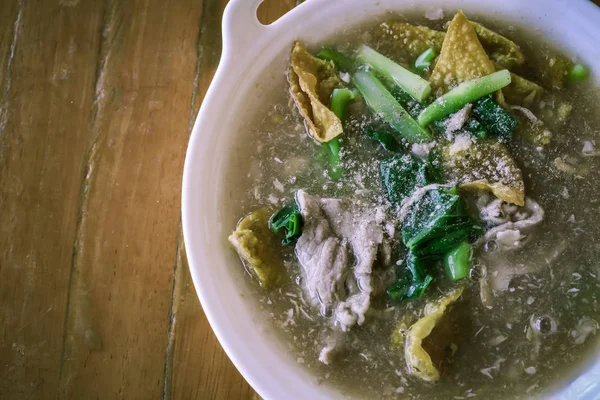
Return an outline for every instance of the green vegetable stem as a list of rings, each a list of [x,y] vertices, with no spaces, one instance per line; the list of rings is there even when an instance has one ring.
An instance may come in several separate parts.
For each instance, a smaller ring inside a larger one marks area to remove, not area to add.
[[[348,105],[351,101],[355,99],[355,95],[352,90],[344,88],[337,88],[332,92],[331,101],[331,109],[338,118],[343,122],[346,118]],[[335,180],[339,179],[343,173],[343,170],[340,165],[340,157],[341,145],[339,137],[337,137],[327,143],[329,149],[331,169],[330,174],[331,178]]]
[[[413,97],[420,102],[425,101],[429,96],[431,92],[431,87],[430,83],[419,76],[401,66],[368,46],[364,45],[359,48],[356,57],[358,61],[370,66],[385,78],[390,80],[400,87]]]
[[[418,71],[423,71],[429,68],[429,67],[435,58],[436,56],[436,52],[434,48],[433,47],[426,50],[418,56],[416,60],[415,61],[415,69]]]
[[[424,127],[435,121],[442,119],[450,114],[459,110],[466,105],[503,88],[511,83],[511,77],[508,70],[502,70],[483,77],[462,83],[447,93],[437,99],[424,110],[420,114],[417,119],[420,125]]]
[[[459,280],[468,276],[472,266],[472,261],[473,253],[472,246],[466,241],[460,244],[446,255],[444,259],[446,274],[451,280]]]
[[[338,51],[332,48],[322,48],[317,55],[318,58],[325,60],[334,62],[337,69],[343,72],[353,72],[356,66],[354,60],[345,56],[345,55]]]
[[[426,142],[432,140],[432,135],[418,124],[398,102],[394,97],[379,80],[371,72],[360,70],[352,75],[353,82],[365,100],[370,109],[378,116],[398,133],[400,137],[412,143],[419,142]]]

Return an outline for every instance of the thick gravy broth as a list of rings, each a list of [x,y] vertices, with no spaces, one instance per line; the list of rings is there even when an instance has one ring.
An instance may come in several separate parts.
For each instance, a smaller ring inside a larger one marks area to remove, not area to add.
[[[520,249],[505,251],[489,243],[475,248],[474,263],[478,268],[465,282],[466,286],[460,302],[452,307],[452,321],[436,335],[451,335],[450,345],[441,350],[440,379],[433,385],[408,374],[402,349],[391,348],[390,339],[397,323],[407,315],[423,316],[423,306],[433,297],[444,292],[451,284],[438,279],[421,298],[392,301],[384,293],[373,297],[364,324],[343,332],[332,325],[331,318],[312,305],[303,287],[305,276],[291,246],[282,246],[287,280],[282,286],[268,289],[253,285],[251,300],[257,302],[298,362],[311,371],[320,383],[337,387],[350,398],[461,399],[475,397],[488,399],[530,398],[559,385],[582,369],[598,352],[600,268],[599,184],[600,114],[596,111],[599,98],[597,88],[589,80],[554,91],[557,97],[574,107],[565,125],[551,126],[552,136],[548,144],[529,142],[518,128],[507,147],[522,171],[527,196],[536,200],[544,210],[543,222],[528,232]],[[328,153],[326,145],[319,145],[307,135],[304,122],[289,94],[286,71],[282,70],[269,102],[239,139],[245,145],[231,155],[238,170],[245,172],[245,187],[235,187],[239,217],[265,205],[275,211],[288,203],[299,189],[322,198],[353,198],[365,205],[382,206],[391,209],[382,189],[379,176],[380,161],[391,156],[379,143],[365,136],[363,129],[374,119],[360,99],[351,104],[341,140],[343,176],[335,181],[327,171]],[[526,63],[513,71],[535,82],[543,83],[541,66],[559,52],[541,36],[511,24],[468,16],[516,42],[527,59]],[[390,57],[397,51],[379,40],[374,32],[382,21],[341,32],[323,43],[348,51],[363,43]],[[391,15],[387,18],[443,30],[452,13],[443,20],[430,21],[421,15]],[[319,354],[329,339],[344,342],[330,366],[319,362]],[[404,260],[403,249],[392,254],[393,269]]]

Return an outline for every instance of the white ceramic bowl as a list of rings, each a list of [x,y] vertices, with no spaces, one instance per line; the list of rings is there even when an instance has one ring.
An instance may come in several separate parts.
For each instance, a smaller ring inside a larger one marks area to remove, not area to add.
[[[281,341],[274,339],[253,298],[242,296],[246,291],[239,265],[226,240],[235,220],[229,216],[231,192],[227,165],[230,161],[230,151],[240,130],[262,102],[266,101],[266,89],[256,89],[255,81],[281,77],[292,41],[299,39],[309,45],[318,43],[345,26],[351,26],[391,10],[442,8],[446,10],[464,9],[468,16],[473,13],[496,17],[540,30],[548,39],[567,49],[592,68],[595,77],[600,76],[600,12],[596,6],[584,0],[372,0],[308,0],[269,26],[260,25],[255,13],[262,0],[231,0],[223,17],[223,52],[220,64],[197,118],[189,144],[184,170],[182,212],[185,243],[191,274],[203,308],[221,344],[235,365],[258,393],[266,399],[334,399],[343,397],[331,388],[318,385],[312,375],[298,364]],[[571,379],[560,389],[553,388],[549,398],[590,399],[600,398],[600,360],[578,376]]]

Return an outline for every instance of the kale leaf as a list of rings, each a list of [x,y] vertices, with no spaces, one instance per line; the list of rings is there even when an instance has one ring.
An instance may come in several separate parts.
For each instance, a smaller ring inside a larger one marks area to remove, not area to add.
[[[273,232],[278,233],[283,229],[284,235],[283,243],[287,245],[294,245],[302,233],[303,221],[299,208],[295,200],[294,200],[270,217],[269,226]]]
[[[446,255],[463,243],[473,240],[482,233],[483,227],[469,216],[456,188],[431,190],[412,205],[408,215],[401,228],[402,240],[408,251],[401,277],[388,290],[388,295],[391,299],[396,300],[419,297],[427,290],[434,278],[429,270],[431,266],[443,260]],[[405,198],[411,196],[416,189],[434,183],[442,182],[441,175],[433,160],[422,160],[410,155],[401,155],[382,161],[380,169],[382,185],[389,200],[398,204]]]
[[[514,117],[492,99],[492,95],[488,95],[479,100],[474,103],[473,113],[476,117],[487,130],[489,132],[497,136],[506,140],[511,140],[513,131],[517,127],[518,123]]]

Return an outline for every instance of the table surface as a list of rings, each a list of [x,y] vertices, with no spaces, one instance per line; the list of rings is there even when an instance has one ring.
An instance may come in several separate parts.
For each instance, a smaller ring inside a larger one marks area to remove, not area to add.
[[[110,398],[137,399],[251,399],[257,397],[226,357],[210,328],[195,295],[184,253],[180,219],[180,189],[184,158],[191,127],[220,57],[220,19],[227,0],[3,0],[0,9],[0,391],[2,399]],[[295,5],[296,0],[269,0],[258,9],[261,20],[270,23]]]

